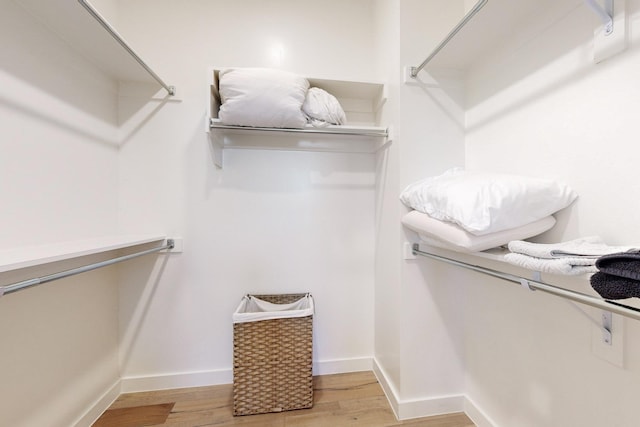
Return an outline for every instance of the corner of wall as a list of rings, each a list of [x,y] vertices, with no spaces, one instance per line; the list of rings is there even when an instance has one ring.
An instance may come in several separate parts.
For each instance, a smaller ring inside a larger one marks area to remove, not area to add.
[[[403,400],[400,396],[398,390],[382,367],[381,367],[375,359],[373,371],[381,386],[397,419],[404,420],[460,412],[466,409],[466,404],[467,398],[463,395],[449,395],[434,397],[427,397],[415,399],[409,399]],[[479,410],[475,412],[481,413]]]
[[[121,380],[119,379],[101,396],[93,404],[73,425],[75,427],[91,426],[112,404],[119,396],[121,392]]]

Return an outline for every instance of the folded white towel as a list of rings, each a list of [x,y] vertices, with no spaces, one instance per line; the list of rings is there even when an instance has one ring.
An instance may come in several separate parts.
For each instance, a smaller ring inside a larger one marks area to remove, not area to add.
[[[593,264],[598,257],[608,254],[623,252],[633,249],[633,246],[608,246],[599,236],[590,236],[569,241],[549,244],[542,244],[523,241],[513,241],[508,243],[508,248],[511,252],[544,259],[552,259],[566,257],[578,257],[591,258]]]
[[[595,273],[597,270],[595,266],[595,258],[585,257],[580,256],[576,257],[568,257],[568,256],[557,258],[539,258],[517,253],[509,253],[504,256],[504,260],[510,263],[530,270],[549,273],[567,275],[577,275],[589,273]]]

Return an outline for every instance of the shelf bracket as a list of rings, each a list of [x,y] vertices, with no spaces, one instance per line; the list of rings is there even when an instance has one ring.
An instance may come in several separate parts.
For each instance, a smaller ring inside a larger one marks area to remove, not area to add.
[[[586,4],[596,13],[602,22],[604,26],[604,34],[607,35],[611,34],[613,31],[613,0],[604,0],[604,7],[599,4],[597,0],[585,0]]]

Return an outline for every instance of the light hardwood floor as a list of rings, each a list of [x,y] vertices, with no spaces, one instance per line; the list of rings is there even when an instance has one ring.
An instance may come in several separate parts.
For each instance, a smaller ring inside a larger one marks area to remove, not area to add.
[[[278,427],[341,427],[346,426],[381,427],[399,426],[420,427],[473,427],[474,425],[465,414],[460,413],[403,421],[397,421],[372,371],[355,373],[331,375],[314,377],[314,408],[278,413],[233,417],[232,385],[227,385],[138,393],[124,394],[95,422],[94,427],[174,426],[188,427],[211,426]]]

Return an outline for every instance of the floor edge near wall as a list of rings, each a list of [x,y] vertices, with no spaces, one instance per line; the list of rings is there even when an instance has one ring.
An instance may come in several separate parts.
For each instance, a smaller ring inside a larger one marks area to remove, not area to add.
[[[478,406],[464,394],[444,396],[432,398],[403,400],[399,398],[399,393],[388,375],[374,358],[373,365],[373,371],[385,394],[394,413],[399,420],[405,420],[459,412],[463,412],[479,427],[496,427]]]
[[[190,372],[149,376],[126,377],[122,378],[122,393],[138,392],[179,388],[195,387],[226,384],[233,383],[233,373],[232,369],[224,369],[222,370],[216,370],[196,372]],[[374,360],[370,357],[330,360],[321,361],[313,363],[313,375],[324,375],[372,370]]]
[[[98,397],[93,405],[74,423],[74,427],[80,427],[91,426],[102,414],[105,410],[111,406],[121,393],[121,380],[117,380],[114,384],[99,397]]]
[[[362,358],[344,359],[314,362],[314,375],[328,375],[342,373],[365,371],[373,371],[379,382],[396,417],[400,420],[425,417],[450,413],[463,412],[479,427],[496,427],[481,409],[464,394],[434,398],[407,400],[398,399],[398,393],[380,366],[374,358],[364,357]],[[233,382],[232,369],[171,374],[154,376],[124,377],[97,399],[93,407],[88,409],[74,426],[78,427],[90,426],[92,422],[110,406],[120,393],[126,393],[181,388],[229,384]]]
[[[484,411],[472,400],[467,396],[465,396],[464,411],[468,417],[472,420],[477,427],[498,427],[498,425],[492,421]]]
[[[119,380],[101,396],[97,398],[95,404],[84,413],[75,424],[75,427],[81,427],[90,426],[115,400],[122,393],[128,393],[179,388],[195,387],[228,384],[233,382],[233,369],[181,373],[150,376],[126,377]],[[313,371],[314,375],[325,375],[373,370],[373,358],[369,357],[342,359],[314,362]]]

